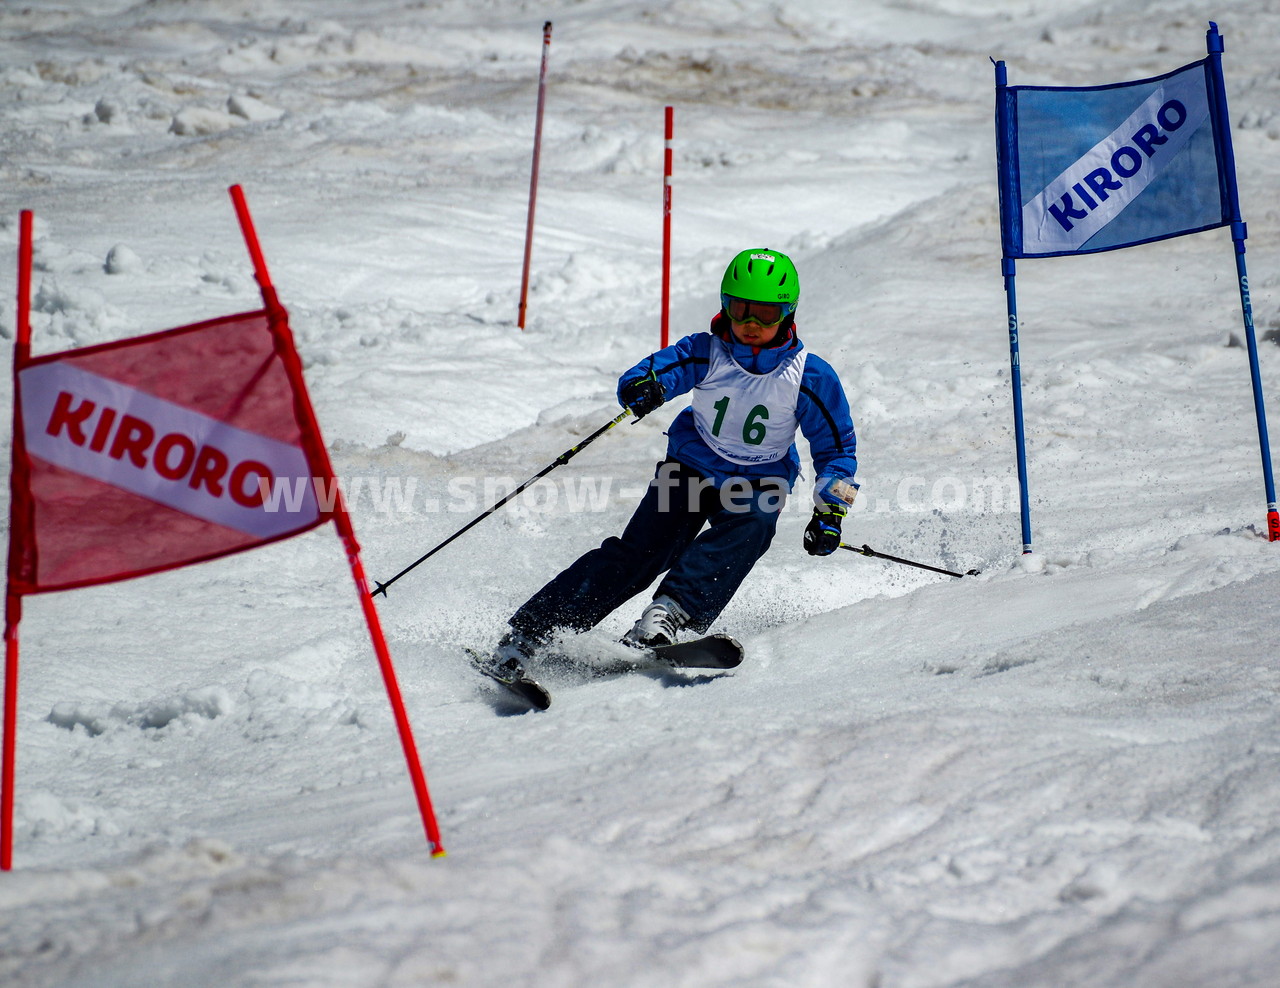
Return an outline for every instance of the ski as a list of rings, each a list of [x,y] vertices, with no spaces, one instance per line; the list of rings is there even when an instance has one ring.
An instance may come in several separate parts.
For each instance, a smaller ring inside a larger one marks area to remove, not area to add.
[[[545,710],[550,707],[551,697],[547,690],[534,680],[526,675],[516,678],[505,677],[494,670],[492,658],[467,647],[466,652],[477,671],[503,688],[505,693],[527,705],[529,709]]]
[[[652,648],[645,650],[655,666],[662,667],[711,669],[733,669],[743,662],[744,648],[735,638],[725,634],[715,634],[700,638]]]
[[[625,664],[608,671],[614,672],[647,669],[695,669],[726,670],[736,668],[744,659],[744,649],[737,640],[727,634],[716,634],[669,645],[643,648],[628,644],[625,650],[635,654]],[[518,701],[529,709],[547,710],[551,703],[551,696],[543,686],[526,674],[515,679],[496,673],[491,656],[466,647],[466,652],[476,670],[501,687],[504,695]]]

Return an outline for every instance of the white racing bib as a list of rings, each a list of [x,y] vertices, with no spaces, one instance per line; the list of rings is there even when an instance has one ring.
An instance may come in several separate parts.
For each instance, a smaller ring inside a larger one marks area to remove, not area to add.
[[[712,344],[708,374],[694,390],[692,404],[695,424],[700,436],[714,452],[733,463],[749,465],[780,460],[791,447],[799,424],[796,412],[801,381],[808,352],[801,350],[768,374],[753,374],[741,367],[723,345]]]

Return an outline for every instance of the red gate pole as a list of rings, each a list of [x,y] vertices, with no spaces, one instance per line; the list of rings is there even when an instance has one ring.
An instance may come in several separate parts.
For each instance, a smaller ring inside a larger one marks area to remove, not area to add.
[[[671,244],[672,173],[673,169],[673,106],[666,106],[665,111],[663,211],[663,248],[662,271],[661,325],[660,346],[666,348],[669,344],[669,311],[670,289]]]
[[[5,674],[2,796],[0,796],[0,871],[9,871],[12,867],[13,831],[17,715],[17,686],[19,663],[18,623],[21,616],[21,597],[7,590],[5,617]]]
[[[552,21],[546,21],[543,30],[543,43],[536,110],[535,131],[526,232],[521,290],[518,313],[518,326],[523,330],[526,324],[527,303],[538,179],[545,98],[545,84],[552,27]]]
[[[376,609],[373,604],[353,527],[341,493],[335,499],[333,519],[343,542],[388,696],[432,856],[439,857],[445,854],[418,753],[389,651]],[[235,184],[230,191],[268,312],[270,323],[278,341],[282,338],[288,345],[278,346],[284,366],[298,398],[298,411],[305,426],[308,461],[324,472],[325,482],[336,485],[336,478],[320,433],[318,422],[306,392],[301,362],[293,345],[285,311],[278,302],[241,187]]]
[[[4,634],[5,650],[5,671],[2,766],[0,770],[0,872],[12,869],[13,821],[15,804],[17,705],[19,665],[19,624],[21,616],[21,596],[13,590],[12,581],[23,539],[27,537],[26,522],[21,506],[27,503],[27,480],[19,471],[25,471],[26,461],[22,436],[18,372],[29,358],[33,222],[33,212],[25,210],[20,213],[20,236],[18,260],[18,289],[13,367],[14,385],[13,435],[11,475],[11,513],[9,539],[9,564],[6,585]]]

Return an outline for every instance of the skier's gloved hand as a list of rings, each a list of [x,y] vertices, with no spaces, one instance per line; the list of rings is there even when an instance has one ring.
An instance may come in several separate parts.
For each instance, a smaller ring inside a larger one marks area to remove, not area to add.
[[[821,507],[816,507],[812,517],[804,532],[803,541],[805,551],[814,556],[827,556],[838,549],[841,541],[841,524],[847,510],[842,506],[828,504]]]
[[[661,383],[651,376],[624,383],[619,389],[618,396],[621,404],[633,412],[638,420],[661,406],[665,399],[665,392]]]

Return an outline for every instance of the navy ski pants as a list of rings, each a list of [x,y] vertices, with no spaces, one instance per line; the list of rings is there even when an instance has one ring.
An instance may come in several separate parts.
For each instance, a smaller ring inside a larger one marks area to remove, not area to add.
[[[773,539],[788,487],[782,479],[717,488],[691,468],[672,459],[664,461],[621,536],[609,538],[574,562],[527,601],[508,622],[515,630],[542,644],[559,630],[586,631],[666,573],[656,592],[673,598],[691,616],[690,628],[703,633],[714,622]]]

